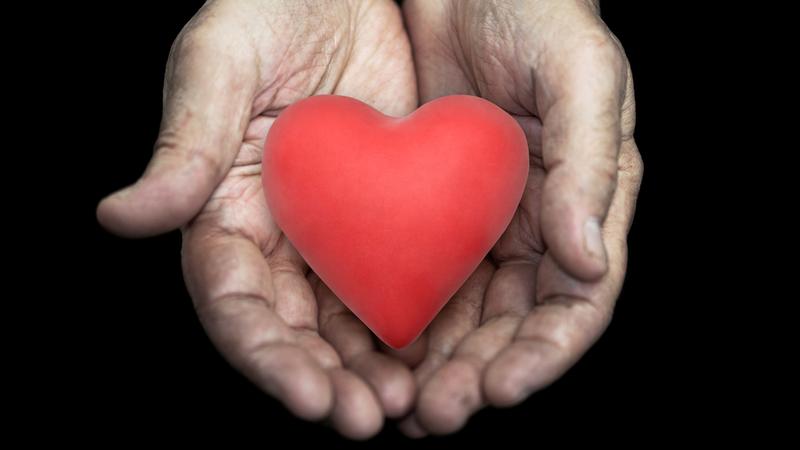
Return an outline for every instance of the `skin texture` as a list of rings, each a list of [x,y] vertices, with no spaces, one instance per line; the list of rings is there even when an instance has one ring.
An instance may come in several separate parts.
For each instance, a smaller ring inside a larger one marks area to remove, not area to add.
[[[454,432],[464,425],[470,415],[485,405],[512,406],[557,379],[580,358],[605,330],[623,282],[627,257],[626,237],[632,219],[643,168],[633,137],[635,114],[631,73],[621,45],[600,20],[596,3],[574,0],[489,1],[485,0],[406,1],[403,6],[412,43],[421,103],[448,94],[470,94],[485,97],[515,116],[527,134],[531,166],[526,190],[514,219],[486,260],[433,322],[413,357],[422,360],[414,371],[419,391],[414,411],[399,426],[411,437]]]
[[[410,49],[399,8],[389,0],[296,2],[221,0],[208,2],[183,29],[172,47],[165,78],[163,119],[153,159],[138,182],[102,200],[97,211],[98,220],[111,232],[130,237],[150,236],[180,227],[183,234],[183,263],[185,279],[199,317],[212,341],[229,362],[266,392],[280,399],[296,416],[311,420],[325,419],[346,437],[365,438],[379,432],[385,416],[398,417],[409,411],[415,390],[410,370],[398,360],[378,352],[369,332],[316,277],[273,222],[264,200],[261,179],[261,154],[268,129],[281,110],[295,101],[318,93],[354,96],[388,115],[403,116],[414,110],[418,103]]]
[[[625,273],[627,236],[643,167],[633,139],[634,115],[633,87],[623,49],[601,21],[595,4],[584,0],[405,0],[403,10],[411,46],[398,8],[391,1],[321,1],[220,0],[207,2],[175,40],[167,67],[162,125],[152,161],[136,183],[103,199],[97,208],[98,221],[111,231],[126,237],[144,237],[180,228],[183,234],[183,265],[186,282],[202,324],[221,353],[239,371],[301,418],[326,421],[346,437],[365,438],[377,433],[386,417],[403,417],[400,428],[411,437],[454,432],[483,405],[512,406],[558,378],[590,347],[608,325]],[[274,118],[289,104],[307,96],[332,93],[355,97],[392,116],[408,115],[421,102],[451,93],[483,96],[517,117],[527,135],[531,166],[526,191],[512,223],[492,251],[417,342],[401,352],[377,347],[370,333],[309,269],[275,224],[263,200],[260,159],[264,139]]]

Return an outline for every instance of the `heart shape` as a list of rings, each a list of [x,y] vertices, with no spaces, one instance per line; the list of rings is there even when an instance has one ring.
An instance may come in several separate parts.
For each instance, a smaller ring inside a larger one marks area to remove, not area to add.
[[[338,96],[315,96],[295,103],[284,110],[271,126],[265,145],[263,159],[263,186],[270,211],[282,231],[318,276],[383,342],[397,349],[414,341],[484,258],[511,221],[524,190],[529,168],[526,138],[518,123],[498,106],[477,97],[457,95],[433,100],[404,118],[389,117],[353,98]]]

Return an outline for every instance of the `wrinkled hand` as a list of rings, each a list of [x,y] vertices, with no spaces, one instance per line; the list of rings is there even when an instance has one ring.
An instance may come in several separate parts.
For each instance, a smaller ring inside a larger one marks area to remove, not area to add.
[[[384,415],[395,417],[405,414],[413,402],[414,386],[410,370],[400,362],[376,350],[369,332],[312,273],[299,255],[276,226],[265,203],[261,183],[261,153],[267,131],[281,110],[296,100],[316,94],[334,93],[358,98],[388,115],[408,115],[418,104],[410,49],[399,9],[390,0],[305,2],[220,0],[207,3],[186,26],[172,46],[165,81],[164,113],[154,156],[141,178],[133,185],[105,198],[98,207],[98,220],[111,231],[129,237],[148,236],[181,227],[183,234],[183,265],[186,282],[201,321],[215,345],[232,365],[300,417],[313,420],[327,418],[343,435],[366,438],[380,430]]]
[[[471,414],[487,403],[498,406],[514,405],[558,378],[593,344],[608,324],[623,281],[626,263],[626,239],[642,174],[642,163],[633,139],[634,105],[632,80],[623,49],[598,16],[597,5],[585,0],[442,0],[407,0],[403,6],[411,38],[421,102],[444,95],[465,93],[486,97],[516,117],[528,137],[531,164],[527,187],[513,221],[487,258],[432,324],[416,345],[425,354],[415,373],[419,391],[414,412],[400,426],[408,434],[447,433],[461,428]]]

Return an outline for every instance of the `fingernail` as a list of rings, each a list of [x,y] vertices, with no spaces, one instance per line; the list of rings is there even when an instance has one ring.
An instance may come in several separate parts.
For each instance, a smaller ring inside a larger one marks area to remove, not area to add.
[[[586,252],[594,259],[605,263],[606,259],[606,255],[601,232],[600,223],[598,219],[594,217],[590,217],[584,224],[584,247]]]

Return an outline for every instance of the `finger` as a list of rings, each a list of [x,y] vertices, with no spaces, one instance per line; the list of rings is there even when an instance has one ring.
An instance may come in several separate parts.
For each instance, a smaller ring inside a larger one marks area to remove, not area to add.
[[[450,41],[447,37],[448,23],[441,19],[453,15],[447,13],[448,6],[447,2],[413,1],[407,1],[401,2],[406,26],[412,44],[415,69],[420,102],[424,103],[441,96],[457,94],[468,94],[477,95],[472,83],[465,75],[463,69],[455,57],[444,57],[453,52]]]
[[[285,323],[295,331],[297,343],[312,355],[323,368],[327,369],[341,366],[342,362],[336,351],[330,344],[320,337],[318,327],[318,307],[314,292],[306,276],[306,264],[300,255],[283,234],[277,244],[267,257],[267,261],[271,273],[275,312]]]
[[[413,378],[409,369],[398,360],[376,351],[371,332],[367,327],[350,312],[327,286],[316,278],[315,283],[315,292],[318,299],[320,311],[320,335],[334,347],[341,357],[344,365],[366,381],[375,393],[385,414],[389,417],[399,417],[407,413],[412,404],[415,392]]]
[[[610,321],[615,301],[622,286],[626,263],[626,237],[632,218],[642,170],[639,156],[631,140],[623,145],[623,155],[621,159],[620,186],[612,204],[604,229],[609,254],[610,268],[604,277],[595,282],[587,282],[576,279],[561,269],[553,258],[546,256],[539,270],[538,303],[520,326],[514,340],[487,368],[483,387],[488,401],[495,406],[508,406],[520,402],[531,393],[548,385],[558,378],[581,357],[600,336]]]
[[[560,39],[554,39],[534,68],[537,108],[542,118],[542,150],[544,166],[547,172],[542,194],[541,226],[544,239],[557,263],[573,276],[585,280],[596,280],[604,274],[609,264],[601,229],[617,184],[617,160],[621,138],[621,112],[626,86],[626,65],[624,56],[609,33],[588,12],[584,30],[577,31],[567,27],[560,29]]]
[[[467,336],[451,358],[435,371],[420,389],[415,414],[419,423],[424,429],[433,434],[449,434],[461,428],[471,414],[478,410],[484,403],[480,380],[483,368],[502,347],[508,344],[519,321],[502,320],[488,324]]]
[[[494,274],[486,292],[486,298],[481,317],[481,323],[483,324],[502,317],[524,317],[533,306],[533,300],[536,289],[536,274],[538,267],[538,261],[528,260],[509,260],[501,262]]]
[[[486,291],[480,327],[467,335],[457,347],[450,359],[435,372],[421,389],[416,414],[420,424],[433,434],[450,434],[462,427],[470,416],[485,404],[482,388],[482,375],[488,363],[511,342],[524,316],[531,309],[533,296],[535,264],[516,261],[502,264],[494,273]],[[513,294],[519,292],[532,292],[528,299]]]
[[[330,372],[335,394],[335,403],[331,416],[331,424],[343,435],[352,439],[366,439],[373,436],[379,432],[383,424],[383,414],[377,399],[367,384],[352,372],[339,368],[334,368]]]
[[[373,49],[360,48],[360,51],[350,51],[348,58],[348,66],[359,70],[345,70],[340,78],[336,81],[334,93],[357,98],[385,114],[397,117],[402,117],[412,112],[418,107],[416,81],[410,45],[404,26],[400,9],[394,2],[370,2],[370,14],[361,14],[358,21],[356,45],[377,46]],[[376,42],[366,36],[381,36]],[[391,55],[391,58],[375,57],[379,55]]]
[[[330,378],[317,361],[296,343],[295,332],[272,310],[275,300],[272,288],[272,275],[260,250],[253,242],[240,235],[217,230],[206,222],[201,222],[187,229],[184,234],[183,255],[184,275],[199,318],[211,340],[230,364],[266,392],[280,400],[297,416],[311,420],[321,419],[329,414],[333,406],[333,389]]]
[[[415,391],[415,386],[409,369],[401,362],[387,355],[374,351],[368,351],[351,359],[346,363],[348,368],[361,377],[369,384],[379,399],[383,411],[387,417],[396,418],[404,416],[412,407]]]
[[[244,132],[248,122],[257,78],[253,64],[247,59],[246,46],[236,40],[236,34],[201,26],[187,27],[173,46],[165,79],[165,95],[163,116],[154,155],[144,173],[136,183],[103,199],[98,206],[97,217],[101,224],[111,231],[123,236],[138,237],[156,234],[174,229],[188,222],[201,208],[230,167],[242,142]]]

